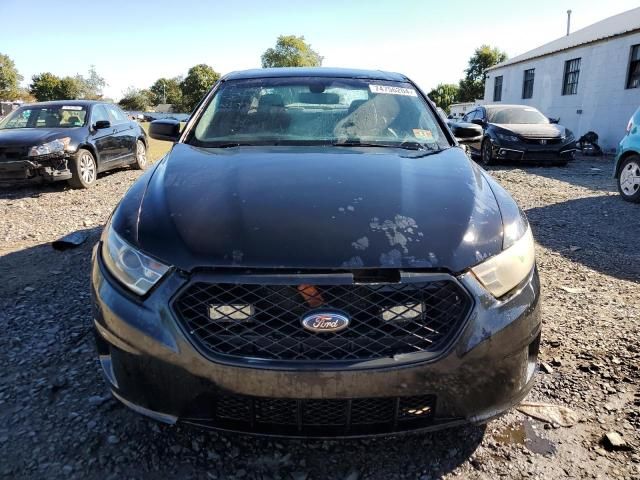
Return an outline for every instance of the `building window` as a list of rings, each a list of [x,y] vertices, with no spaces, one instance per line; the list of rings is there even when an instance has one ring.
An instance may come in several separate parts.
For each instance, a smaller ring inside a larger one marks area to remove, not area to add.
[[[535,73],[535,69],[529,69],[524,71],[523,87],[522,92],[522,99],[528,99],[532,98],[533,94],[534,79]]]
[[[580,69],[580,58],[576,58],[565,62],[564,79],[563,84],[563,88],[562,95],[572,95],[577,93],[578,84]]]
[[[627,82],[627,88],[640,88],[640,44],[631,47],[631,52]]]
[[[496,76],[494,79],[494,88],[493,101],[501,101],[502,88],[503,80],[503,76]]]

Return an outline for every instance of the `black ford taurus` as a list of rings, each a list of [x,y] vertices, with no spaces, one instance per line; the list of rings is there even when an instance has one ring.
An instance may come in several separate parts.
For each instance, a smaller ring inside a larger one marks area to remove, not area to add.
[[[551,121],[535,108],[524,105],[508,105],[497,104],[493,105],[478,106],[463,117],[462,122],[477,124],[483,128],[483,134],[472,141],[467,142],[472,154],[478,157],[484,165],[490,165],[498,161],[511,161],[544,163],[564,166],[573,159],[576,148],[576,140],[572,132],[568,129]]]
[[[532,387],[541,330],[538,281],[532,234],[525,216],[505,190],[469,159],[420,89],[403,75],[376,71],[283,68],[245,71],[224,76],[199,105],[182,132],[177,122],[162,120],[151,123],[150,136],[176,142],[168,155],[134,184],[113,213],[94,252],[92,274],[94,321],[100,362],[112,393],[133,410],[161,421],[262,434],[309,437],[370,435],[441,428],[471,422],[484,422],[517,404]]]
[[[0,182],[46,182],[66,180],[73,188],[88,188],[95,184],[98,173],[114,168],[129,165],[142,170],[147,166],[146,154],[147,141],[145,132],[135,121],[131,121],[116,105],[91,101],[65,100],[27,105],[17,109],[0,122]]]

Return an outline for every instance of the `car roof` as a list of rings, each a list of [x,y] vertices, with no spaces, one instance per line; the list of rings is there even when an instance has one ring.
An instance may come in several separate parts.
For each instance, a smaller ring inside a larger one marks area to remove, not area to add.
[[[103,104],[108,102],[99,101],[95,100],[58,100],[54,101],[39,102],[26,104],[22,106],[53,106],[51,107],[60,106],[82,106],[86,107],[97,104]]]
[[[507,108],[525,108],[538,110],[538,109],[534,107],[529,105],[517,104],[490,104],[488,105],[480,105],[483,107],[487,109],[491,109],[495,110]]]
[[[287,67],[285,68],[272,68],[254,69],[232,72],[224,76],[221,80],[251,79],[264,78],[301,77],[322,77],[345,78],[353,78],[379,80],[404,82],[409,81],[407,77],[398,73],[375,70],[352,69],[346,68],[310,67]]]

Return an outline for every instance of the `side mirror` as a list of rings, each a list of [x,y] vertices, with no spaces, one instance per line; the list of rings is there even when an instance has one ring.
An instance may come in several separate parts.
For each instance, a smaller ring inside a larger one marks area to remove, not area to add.
[[[559,118],[553,118],[549,117],[549,122],[552,124],[558,124],[560,120]]]
[[[485,121],[482,119],[474,119],[470,121],[472,122],[471,123],[481,126],[485,127]]]
[[[111,125],[110,121],[106,120],[97,120],[94,125],[94,129],[98,130],[102,129],[106,129],[111,127]]]
[[[154,139],[158,140],[176,142],[180,136],[180,122],[176,120],[160,119],[162,120],[155,120],[150,123],[149,130],[149,136]]]
[[[473,123],[459,123],[451,125],[451,130],[459,144],[477,143],[481,141],[483,135],[483,131],[481,127]]]

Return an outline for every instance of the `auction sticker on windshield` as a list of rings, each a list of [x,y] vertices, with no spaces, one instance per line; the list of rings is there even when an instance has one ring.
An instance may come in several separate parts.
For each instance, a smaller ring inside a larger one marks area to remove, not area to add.
[[[70,106],[66,105],[61,107],[62,110],[67,110],[78,111],[83,110],[83,107],[81,106]]]
[[[408,96],[417,97],[417,94],[415,90],[410,88],[390,86],[386,85],[370,84],[369,87],[372,93],[383,94],[387,94]]]

